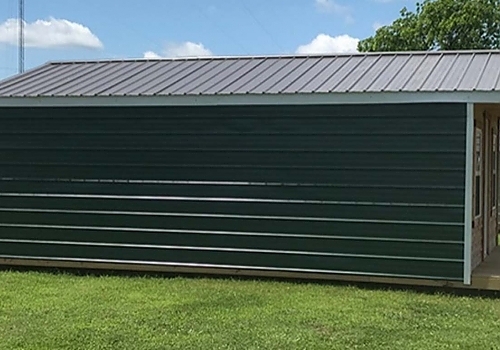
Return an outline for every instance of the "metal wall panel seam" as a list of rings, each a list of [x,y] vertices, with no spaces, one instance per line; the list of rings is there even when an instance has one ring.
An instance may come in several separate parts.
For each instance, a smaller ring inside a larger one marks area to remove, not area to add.
[[[423,208],[451,208],[460,209],[465,207],[461,204],[446,204],[442,203],[436,204],[423,203],[385,202],[349,201],[316,200],[302,199],[276,199],[258,198],[236,197],[198,197],[176,196],[168,196],[160,195],[156,196],[148,195],[120,195],[98,194],[60,193],[24,193],[26,192],[15,193],[11,192],[7,193],[0,192],[0,197],[27,197],[50,198],[90,199],[114,199],[137,200],[174,201],[199,202],[223,202],[246,203],[286,204],[305,204],[320,205],[343,206],[363,206],[386,207]],[[0,211],[19,210],[12,208],[4,208],[0,207]]]
[[[283,233],[260,232],[242,231],[221,231],[199,230],[172,229],[150,228],[115,227],[93,226],[79,226],[57,225],[33,224],[10,224],[0,223],[0,228],[31,228],[53,230],[84,231],[84,230],[93,231],[111,231],[145,233],[172,234],[186,234],[244,236],[271,237],[290,238],[294,239],[307,238],[331,240],[352,240],[357,241],[380,242],[411,243],[423,243],[449,245],[456,245],[463,246],[464,241],[445,241],[441,240],[393,238],[378,237],[342,236],[329,235],[309,234]]]
[[[424,168],[419,167],[415,168],[407,167],[362,167],[316,166],[312,165],[308,166],[286,165],[253,165],[237,164],[233,165],[217,164],[175,164],[127,163],[110,163],[66,162],[47,162],[43,163],[39,162],[0,162],[0,166],[42,166],[46,167],[55,166],[78,166],[107,167],[137,167],[160,168],[192,168],[215,169],[264,169],[287,170],[320,170],[343,171],[374,171],[389,172],[393,171],[410,172],[418,171],[427,172],[461,172],[464,168]]]
[[[363,254],[331,253],[323,252],[263,249],[235,248],[213,247],[189,246],[166,245],[146,244],[116,243],[87,242],[83,241],[65,241],[43,240],[13,239],[0,239],[0,243],[28,244],[45,245],[63,245],[72,246],[95,247],[117,247],[128,248],[149,249],[172,250],[206,251],[217,252],[230,252],[247,253],[270,254],[298,255],[307,256],[338,257],[352,258],[371,259],[409,261],[422,261],[443,262],[462,263],[463,259],[437,258],[430,258],[406,256],[393,256],[385,255]]]
[[[304,187],[327,188],[354,188],[399,189],[416,189],[423,190],[427,189],[436,190],[440,189],[449,190],[463,190],[464,186],[423,186],[383,185],[360,185],[356,183],[337,183],[333,184],[329,183],[306,183],[254,182],[232,181],[217,181],[179,180],[162,180],[112,179],[77,179],[57,178],[53,179],[37,178],[21,178],[3,177],[0,181],[23,181],[48,182],[79,183],[94,183],[134,184],[147,185],[147,184],[170,185],[223,186],[243,186],[266,187],[292,187],[297,188]]]
[[[284,152],[293,153],[359,153],[406,154],[416,153],[433,154],[455,154],[463,155],[463,150],[443,149],[444,150],[421,149],[384,149],[380,150],[370,149],[320,149],[316,148],[312,149],[302,148],[256,148],[249,149],[237,148],[191,148],[169,147],[160,148],[158,147],[145,148],[137,147],[71,147],[33,146],[0,146],[0,151],[46,151],[50,152],[57,151],[63,151],[72,152],[76,151],[89,152],[178,152],[200,152],[204,153],[219,152],[252,153],[280,153]]]
[[[458,222],[417,221],[403,220],[389,220],[367,219],[359,218],[361,219],[337,218],[315,217],[279,216],[249,215],[216,214],[197,213],[168,212],[154,213],[158,216],[169,217],[209,218],[230,219],[268,220],[283,221],[325,222],[358,223],[387,224],[398,225],[421,226],[447,226],[464,227],[464,222]],[[151,213],[135,212],[107,212],[86,210],[82,210],[77,212],[78,214],[99,215],[120,215],[151,216]],[[60,212],[69,214],[72,212],[64,209]]]
[[[464,136],[462,132],[446,132],[432,131],[424,132],[336,132],[331,131],[323,132],[273,132],[269,131],[265,132],[204,132],[178,132],[156,131],[148,131],[144,132],[136,131],[51,131],[0,131],[0,135],[25,135],[29,136],[48,135],[99,135],[122,136],[139,136],[146,135],[150,136],[154,135],[167,137],[170,136],[360,136],[413,136]]]
[[[179,234],[217,236],[234,236],[283,238],[296,239],[314,239],[342,241],[388,242],[399,243],[403,243],[412,244],[410,243],[456,246],[463,247],[464,241],[450,241],[426,239],[387,238],[383,237],[340,236],[319,234],[272,233],[271,232],[231,231],[190,230],[184,229],[157,229],[121,227],[83,226],[51,225],[19,224],[0,224],[0,228],[31,228],[51,230],[72,231],[87,231],[122,232],[169,234]]]

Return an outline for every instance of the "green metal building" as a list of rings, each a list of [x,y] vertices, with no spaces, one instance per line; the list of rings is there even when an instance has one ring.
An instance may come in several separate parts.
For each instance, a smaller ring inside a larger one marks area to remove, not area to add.
[[[473,271],[496,247],[497,216],[498,120],[500,101],[500,51],[391,53],[326,56],[260,57],[229,57],[194,59],[62,62],[50,63],[0,82],[0,264],[130,269],[368,280],[389,278],[402,281],[472,284]]]

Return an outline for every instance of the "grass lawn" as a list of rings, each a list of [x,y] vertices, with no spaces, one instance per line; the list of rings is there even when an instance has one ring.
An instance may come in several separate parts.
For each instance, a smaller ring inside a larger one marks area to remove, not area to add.
[[[215,279],[203,279],[136,277],[94,277],[37,273],[0,272],[0,349],[10,350],[19,349],[93,349],[286,349],[500,349],[500,299],[425,294],[412,291],[389,291],[330,285],[296,284],[287,282],[239,281]]]

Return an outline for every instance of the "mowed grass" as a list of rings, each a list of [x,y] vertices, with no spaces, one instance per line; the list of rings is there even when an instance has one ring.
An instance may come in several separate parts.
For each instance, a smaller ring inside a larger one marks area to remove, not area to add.
[[[389,291],[332,285],[298,284],[289,282],[245,281],[214,279],[162,278],[146,277],[104,277],[26,272],[0,272],[0,349],[10,350],[19,349],[93,349],[296,349],[500,349],[500,299],[425,294],[414,291]]]

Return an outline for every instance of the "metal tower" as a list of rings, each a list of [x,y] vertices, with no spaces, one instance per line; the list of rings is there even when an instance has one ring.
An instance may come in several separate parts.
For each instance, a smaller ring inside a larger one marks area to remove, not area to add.
[[[19,15],[18,22],[19,20],[18,26],[19,32],[18,41],[19,39],[18,47],[19,51],[18,56],[19,73],[23,73],[24,71],[24,61],[25,51],[24,44],[25,46],[24,37],[24,0],[19,0]]]

